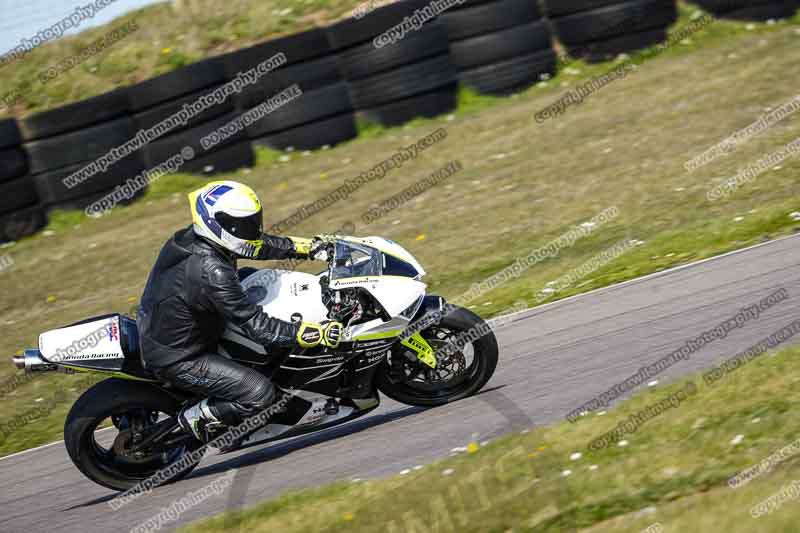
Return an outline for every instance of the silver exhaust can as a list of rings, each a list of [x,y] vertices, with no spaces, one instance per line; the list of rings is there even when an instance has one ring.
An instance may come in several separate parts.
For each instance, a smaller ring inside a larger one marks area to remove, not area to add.
[[[13,363],[17,369],[25,370],[25,373],[54,371],[58,370],[58,365],[43,360],[38,349],[27,349],[22,356],[13,356]]]

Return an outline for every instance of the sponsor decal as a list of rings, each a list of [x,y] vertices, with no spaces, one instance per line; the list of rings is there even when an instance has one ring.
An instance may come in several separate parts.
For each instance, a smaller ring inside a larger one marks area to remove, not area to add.
[[[395,341],[375,340],[376,341],[359,341],[358,346],[359,349],[365,349],[377,346],[387,347]]]
[[[83,360],[94,359],[119,359],[121,358],[120,354],[114,353],[97,353],[95,354],[78,354],[70,356],[63,361],[67,363],[71,362],[75,362]]]
[[[290,291],[293,296],[298,296],[302,292],[309,291],[311,286],[307,283],[300,283],[294,282],[296,283],[292,283]]]
[[[377,278],[372,279],[368,277],[362,280],[360,278],[359,280],[347,281],[334,281],[331,286],[335,288],[351,285],[358,285],[370,283],[374,284],[379,282],[380,280]]]
[[[374,363],[384,358],[386,351],[382,350],[378,351],[369,352],[365,355],[367,363]]]
[[[339,363],[344,361],[344,356],[337,356],[335,357],[330,357],[320,358],[316,359],[315,364],[332,363]]]
[[[108,330],[109,336],[109,341],[119,341],[119,332],[118,321],[117,319],[113,319],[110,325]]]

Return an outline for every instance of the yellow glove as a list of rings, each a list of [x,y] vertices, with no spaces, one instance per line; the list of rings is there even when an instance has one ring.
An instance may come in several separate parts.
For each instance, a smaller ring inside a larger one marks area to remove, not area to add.
[[[307,259],[311,260],[328,261],[328,256],[324,244],[330,241],[326,240],[326,236],[316,236],[312,239],[293,237],[287,237],[293,242],[296,254]]]
[[[339,346],[343,332],[344,327],[342,323],[334,321],[323,323],[323,340],[326,346],[330,348],[335,349]]]
[[[321,344],[334,349],[338,347],[340,343],[343,330],[343,325],[339,322],[332,321],[321,324],[302,322],[298,331],[297,338],[298,345],[302,348],[313,348]]]
[[[311,252],[313,243],[312,239],[303,238],[290,236],[289,239],[294,243],[295,251],[298,255],[309,256]]]

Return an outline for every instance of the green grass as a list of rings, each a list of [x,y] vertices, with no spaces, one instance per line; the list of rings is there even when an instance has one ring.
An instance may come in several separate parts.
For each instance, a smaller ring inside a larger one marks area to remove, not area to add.
[[[230,0],[223,2],[208,0],[190,0],[183,2],[160,2],[119,17],[110,23],[42,46],[2,69],[0,80],[0,97],[23,87],[19,101],[4,113],[17,116],[48,109],[109,91],[120,86],[127,86],[197,61],[271,39],[327,24],[350,15],[353,8],[360,4],[360,0]],[[65,58],[75,55],[112,29],[122,26],[129,20],[135,20],[140,29],[54,80],[44,85],[39,82],[38,74]]]
[[[430,291],[451,298],[604,209],[617,205],[621,216],[593,234],[469,305],[488,317],[523,299],[532,305],[542,288],[624,238],[645,242],[552,298],[560,298],[795,232],[800,225],[788,215],[800,209],[797,159],[762,175],[725,201],[708,203],[704,192],[745,165],[800,135],[799,118],[789,117],[728,155],[688,175],[682,164],[736,130],[756,121],[766,108],[786,102],[797,92],[786,73],[794,72],[799,20],[772,26],[716,22],[693,36],[691,44],[678,45],[641,64],[636,72],[607,86],[553,120],[537,125],[533,115],[562,94],[566,87],[610,69],[615,63],[588,66],[578,61],[556,77],[509,99],[486,98],[464,91],[458,96],[462,105],[454,114],[390,129],[366,125],[362,137],[328,150],[284,153],[259,149],[257,167],[213,178],[242,180],[255,188],[266,205],[266,225],[282,219],[437,128],[446,127],[449,136],[379,182],[365,186],[331,208],[291,229],[292,234],[311,235],[342,227],[348,221],[356,222],[356,235],[383,235],[407,246],[426,268]],[[184,174],[161,177],[141,200],[94,221],[75,211],[54,213],[47,231],[0,251],[11,255],[16,265],[0,273],[0,353],[7,357],[36,343],[38,333],[91,316],[113,311],[128,312],[136,302],[162,243],[190,221],[185,193],[207,180]],[[456,158],[465,166],[456,176],[367,227],[359,215]],[[35,405],[35,400],[51,393],[68,375],[40,376],[5,397],[0,413],[0,425]],[[0,455],[58,439],[68,402],[49,417],[28,425],[29,439],[0,443]],[[8,378],[14,370],[8,362],[0,365],[0,380]],[[683,6],[679,27],[687,23],[691,10]]]
[[[238,531],[267,532],[279,529],[286,532],[314,531],[461,532],[552,531],[639,532],[657,521],[666,531],[785,532],[796,530],[796,502],[785,502],[782,508],[757,520],[749,517],[749,508],[781,489],[786,482],[800,477],[800,455],[790,457],[774,470],[735,490],[726,486],[728,478],[800,438],[795,409],[800,401],[795,369],[798,347],[763,355],[710,387],[699,376],[646,389],[613,410],[591,414],[572,424],[566,422],[504,437],[481,448],[474,443],[468,452],[402,476],[356,483],[339,483],[310,490],[295,491],[274,500],[197,523],[180,530],[186,533]],[[586,444],[632,414],[684,387],[691,380],[697,385],[697,393],[678,406],[645,423],[634,433],[625,436],[627,446],[614,446],[591,453]],[[742,442],[733,444],[739,434]]]

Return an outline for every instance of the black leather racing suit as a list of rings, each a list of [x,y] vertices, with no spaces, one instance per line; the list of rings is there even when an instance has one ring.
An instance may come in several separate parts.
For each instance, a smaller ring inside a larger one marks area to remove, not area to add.
[[[191,226],[178,232],[164,245],[150,274],[137,313],[143,366],[153,371],[157,377],[179,388],[209,399],[209,405],[213,414],[225,424],[234,425],[268,407],[276,397],[274,387],[266,376],[216,353],[218,342],[227,321],[240,326],[250,338],[266,347],[293,347],[296,343],[298,326],[268,316],[261,308],[249,302],[239,282],[234,255],[195,234]],[[264,245],[257,260],[299,258],[290,239],[264,235]]]

